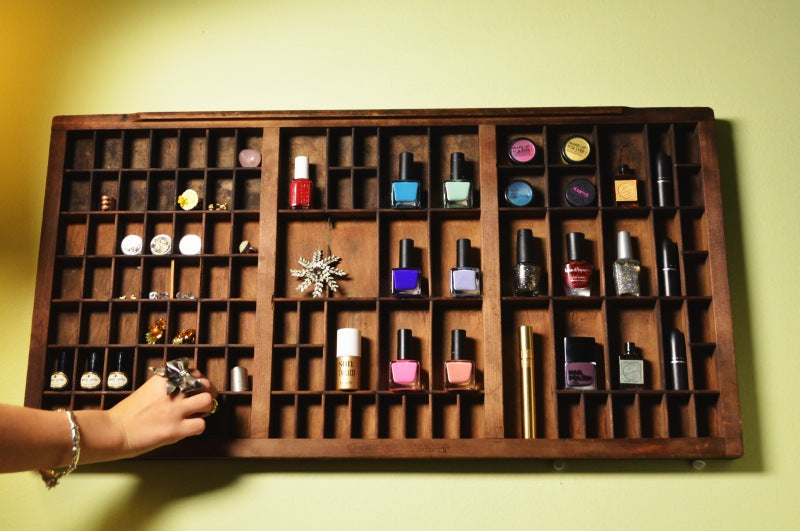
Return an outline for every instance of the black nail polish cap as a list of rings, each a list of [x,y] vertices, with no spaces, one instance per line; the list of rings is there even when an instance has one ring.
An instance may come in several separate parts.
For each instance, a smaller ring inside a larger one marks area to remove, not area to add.
[[[517,263],[531,263],[533,260],[533,234],[531,229],[519,229],[517,232]]]
[[[456,360],[463,360],[468,359],[466,349],[466,339],[467,337],[466,330],[462,329],[453,329],[451,332],[451,359]]]
[[[677,245],[668,238],[664,238],[662,241],[661,252],[662,250],[662,268],[674,268],[678,267],[678,252]]]
[[[457,268],[466,268],[470,267],[470,262],[471,240],[466,238],[461,238],[457,240]]]
[[[399,268],[404,269],[414,269],[413,263],[414,241],[413,239],[400,239],[399,258]]]
[[[398,329],[397,334],[397,360],[409,360],[414,359],[413,352],[413,338],[411,329]]]
[[[413,153],[409,152],[403,152],[400,154],[399,173],[399,180],[411,180],[411,174],[413,163]]]
[[[68,375],[71,373],[71,368],[69,362],[69,355],[67,351],[62,351],[59,355],[56,361],[56,372],[61,372]]]
[[[116,355],[114,361],[111,372],[121,372],[126,373],[126,367],[127,363],[126,356],[124,352],[120,351]]]
[[[464,153],[460,152],[453,152],[450,156],[450,175],[452,180],[461,180],[465,179],[464,175],[465,159]]]
[[[102,371],[100,368],[102,361],[100,356],[97,351],[92,351],[87,359],[86,372],[102,373]]]
[[[567,234],[566,238],[567,248],[567,255],[568,261],[575,261],[582,260],[585,237],[584,233],[580,232],[572,232]]]
[[[595,361],[594,351],[595,341],[594,337],[583,337],[575,336],[573,337],[564,337],[563,341],[564,347],[564,363],[581,362],[587,363]]]

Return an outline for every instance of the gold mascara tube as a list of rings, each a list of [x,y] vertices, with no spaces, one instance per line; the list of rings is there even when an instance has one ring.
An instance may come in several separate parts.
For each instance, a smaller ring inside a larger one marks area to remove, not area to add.
[[[532,326],[524,325],[519,328],[519,344],[521,369],[520,373],[521,383],[522,417],[523,436],[526,440],[535,438],[535,404],[534,359]]]

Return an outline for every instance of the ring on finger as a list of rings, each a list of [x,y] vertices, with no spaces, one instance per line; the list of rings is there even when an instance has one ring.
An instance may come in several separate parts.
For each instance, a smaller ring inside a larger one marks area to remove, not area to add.
[[[211,410],[209,411],[208,415],[210,415],[214,414],[217,410],[219,405],[217,399],[213,399]]]

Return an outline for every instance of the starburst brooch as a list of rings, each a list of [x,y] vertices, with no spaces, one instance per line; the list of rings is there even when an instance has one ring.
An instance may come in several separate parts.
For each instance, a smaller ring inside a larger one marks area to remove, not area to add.
[[[343,278],[348,274],[335,266],[341,259],[340,257],[333,255],[322,259],[323,250],[317,250],[313,253],[311,261],[301,257],[297,260],[303,269],[290,269],[291,276],[296,277],[303,280],[296,288],[297,291],[304,292],[313,284],[312,297],[317,298],[323,296],[323,292],[326,288],[332,292],[338,291],[339,287],[336,277]]]

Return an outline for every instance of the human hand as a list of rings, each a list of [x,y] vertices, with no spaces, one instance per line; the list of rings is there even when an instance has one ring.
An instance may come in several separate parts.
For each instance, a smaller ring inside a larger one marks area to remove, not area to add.
[[[132,457],[165,445],[174,443],[184,438],[202,433],[206,427],[204,417],[211,412],[217,392],[213,385],[196,370],[191,370],[192,375],[197,377],[203,389],[190,395],[180,392],[168,395],[166,391],[166,378],[156,375],[152,376],[140,387],[110,410],[102,412],[76,412],[88,455],[82,454],[82,462],[104,461]],[[105,419],[99,419],[89,413],[104,413]]]

